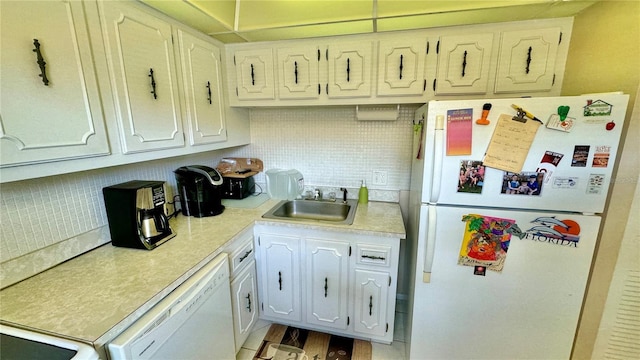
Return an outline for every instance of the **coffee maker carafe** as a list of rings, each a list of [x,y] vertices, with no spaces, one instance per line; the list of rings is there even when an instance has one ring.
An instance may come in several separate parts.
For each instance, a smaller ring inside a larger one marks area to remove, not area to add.
[[[178,191],[180,198],[181,208],[183,215],[187,216],[202,217],[213,216],[221,214],[225,208],[222,204],[222,189],[223,179],[219,172],[213,168],[201,165],[191,165],[178,168],[174,171],[177,182]]]
[[[165,196],[164,181],[148,181],[136,180],[103,188],[103,192],[113,246],[147,249],[152,249],[172,238],[176,235],[170,227],[165,211]]]

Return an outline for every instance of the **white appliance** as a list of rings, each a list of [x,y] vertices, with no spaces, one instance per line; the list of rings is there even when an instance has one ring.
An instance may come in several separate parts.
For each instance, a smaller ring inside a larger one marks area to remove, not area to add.
[[[196,360],[209,358],[222,359],[235,359],[235,355],[229,275],[229,267],[226,253],[215,258],[192,276],[121,334],[108,344],[108,350],[111,360],[128,359],[192,359]]]
[[[611,181],[628,99],[628,95],[609,93],[570,97],[431,101],[416,112],[416,132],[414,145],[409,230],[417,241],[414,286],[412,299],[410,359],[569,359],[571,352],[601,221]],[[487,103],[491,104],[487,125],[477,124]],[[535,130],[522,130],[532,117],[543,123]],[[521,136],[522,140],[510,152],[503,149]],[[529,133],[535,136],[529,146],[523,146]],[[482,166],[493,155],[494,167]],[[514,164],[522,169],[507,172]],[[526,155],[523,161],[517,159],[517,153]],[[509,181],[520,186],[510,190]],[[567,118],[559,119],[567,111]]]

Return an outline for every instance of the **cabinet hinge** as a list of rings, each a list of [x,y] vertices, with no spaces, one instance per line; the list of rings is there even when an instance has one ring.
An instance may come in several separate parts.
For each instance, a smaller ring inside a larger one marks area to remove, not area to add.
[[[317,58],[319,62],[321,58],[321,52],[319,48],[317,51]]]
[[[261,303],[261,309],[264,313],[264,303]]]
[[[439,48],[440,40],[438,40],[436,47],[436,54],[439,54]]]
[[[233,59],[234,67],[236,64],[236,59],[234,54]]]
[[[236,96],[239,96],[238,89],[236,86]]]
[[[328,57],[328,48],[327,48],[325,53],[327,54],[325,55],[327,62],[329,60]]]
[[[423,92],[426,91],[427,81],[428,80],[424,79],[423,88]]]
[[[257,238],[258,246],[262,246],[261,245],[260,237]]]
[[[392,280],[391,276],[389,276],[388,286],[391,286],[391,282]]]
[[[556,74],[554,73],[552,80],[552,86],[555,85]]]
[[[438,79],[434,79],[433,84],[433,91],[437,90],[436,89],[436,80]]]
[[[350,317],[347,317],[347,326],[351,325],[350,324]]]
[[[348,256],[350,257],[352,254],[352,246],[349,246],[349,251]]]
[[[430,47],[430,43],[431,42],[427,41],[426,50],[426,54],[430,53],[429,52]]]
[[[389,328],[389,324],[387,322],[386,324],[386,328],[385,332],[388,332]]]
[[[318,93],[320,96],[321,92],[321,85],[319,82],[318,87]]]
[[[328,96],[328,82],[326,85],[326,93]]]
[[[563,34],[561,31],[559,35],[559,40],[558,44],[560,44],[562,41]]]

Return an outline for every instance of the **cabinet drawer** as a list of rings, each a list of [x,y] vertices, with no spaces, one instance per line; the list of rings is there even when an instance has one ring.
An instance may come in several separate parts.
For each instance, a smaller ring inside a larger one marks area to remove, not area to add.
[[[387,246],[374,245],[364,244],[358,244],[356,248],[357,249],[356,256],[357,254],[356,263],[358,265],[364,265],[384,267],[389,267],[391,263],[391,247]]]
[[[250,261],[254,259],[254,249],[253,238],[249,238],[251,239],[237,250],[230,255],[231,261],[231,279],[247,265]]]

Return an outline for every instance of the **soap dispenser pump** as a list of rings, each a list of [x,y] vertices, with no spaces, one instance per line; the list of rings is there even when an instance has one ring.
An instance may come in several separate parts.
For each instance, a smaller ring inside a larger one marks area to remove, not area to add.
[[[365,180],[362,180],[362,182],[361,186],[359,190],[359,195],[358,202],[361,204],[367,204],[368,202],[368,191]]]

